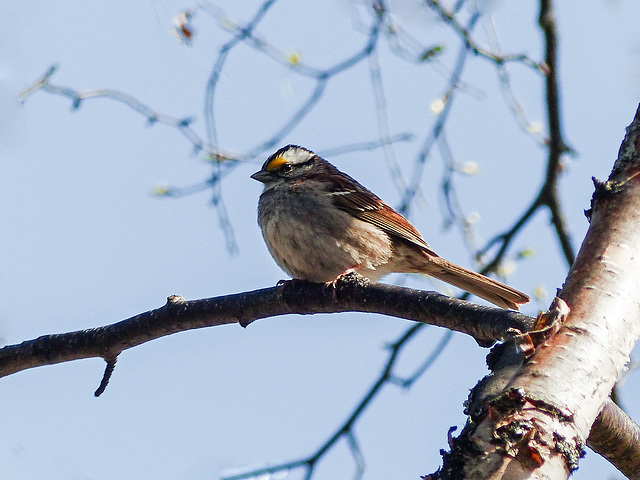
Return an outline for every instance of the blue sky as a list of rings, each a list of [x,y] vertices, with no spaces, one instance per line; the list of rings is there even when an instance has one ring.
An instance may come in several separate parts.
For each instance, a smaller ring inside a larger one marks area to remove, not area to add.
[[[196,33],[192,47],[181,44],[171,32],[172,18],[190,4],[167,1],[121,2],[34,2],[4,5],[0,31],[0,150],[3,216],[0,284],[6,300],[0,318],[0,339],[11,344],[46,334],[106,325],[162,305],[171,293],[194,299],[268,287],[285,277],[268,254],[256,224],[255,211],[261,186],[249,178],[264,158],[238,165],[223,182],[221,195],[231,221],[238,253],[229,254],[210,190],[180,198],[157,198],[150,193],[159,185],[184,187],[206,181],[212,168],[174,128],[158,124],[150,127],[141,115],[109,99],[89,99],[73,112],[69,99],[38,92],[21,105],[16,96],[56,63],[52,83],[77,89],[112,88],[134,96],[158,112],[180,118],[194,115],[193,128],[204,137],[203,91],[219,48],[231,35],[211,16],[199,10],[192,21]],[[236,325],[177,334],[124,352],[105,395],[93,398],[105,363],[95,359],[30,370],[0,379],[0,461],[8,479],[215,478],[223,472],[295,459],[313,452],[345,418],[377,376],[388,354],[384,348],[407,328],[410,322],[374,315],[342,314],[262,319],[245,330]],[[592,194],[591,176],[606,178],[640,98],[640,36],[637,29],[640,6],[632,1],[596,1],[556,6],[560,40],[560,76],[566,139],[576,151],[561,180],[562,200],[577,250],[588,225],[583,214]],[[447,138],[457,162],[478,164],[477,175],[455,177],[463,211],[480,219],[474,224],[477,245],[508,226],[535,195],[545,166],[545,150],[517,127],[499,91],[495,67],[481,58],[470,58],[448,123]],[[463,426],[462,404],[469,390],[485,373],[485,351],[464,335],[456,335],[445,353],[409,391],[389,386],[373,403],[355,429],[367,464],[365,478],[414,478],[437,469],[449,426]],[[228,57],[216,96],[217,141],[222,150],[244,153],[274,134],[310,93],[314,83],[243,44]],[[405,179],[410,177],[416,153],[434,121],[429,108],[442,93],[458,47],[450,33],[413,0],[388,3],[398,23],[427,45],[445,42],[445,53],[435,65],[415,67],[391,54],[383,41],[379,52],[391,134],[412,133],[416,139],[393,146]],[[323,69],[356,52],[367,39],[354,18],[369,20],[364,9],[342,0],[299,2],[280,0],[266,15],[257,32],[286,54],[298,54],[305,64]],[[281,143],[300,143],[319,152],[380,137],[367,62],[330,80],[321,103]],[[466,241],[456,228],[444,229],[439,187],[444,167],[436,149],[421,178],[422,193],[410,216],[437,253],[470,268],[474,266]],[[508,282],[530,294],[543,286],[551,295],[566,276],[566,269],[543,212],[523,232],[513,250],[532,249],[536,255],[518,264]],[[541,59],[535,8],[494,0],[483,5],[491,11],[503,50]],[[395,206],[401,198],[381,149],[331,156],[330,160]],[[512,87],[531,121],[544,123],[542,79],[525,66],[511,65]],[[445,333],[428,327],[402,355],[398,373],[410,375]],[[354,467],[344,444],[322,461],[314,478],[351,478]],[[590,451],[574,478],[617,478],[614,470]],[[228,16],[241,24],[249,20],[261,2],[216,2]],[[637,419],[638,376],[632,373],[621,389],[623,403]],[[419,288],[449,290],[424,278],[389,278]],[[549,297],[523,309],[532,315],[549,303]],[[477,29],[479,42],[486,43],[484,24]]]

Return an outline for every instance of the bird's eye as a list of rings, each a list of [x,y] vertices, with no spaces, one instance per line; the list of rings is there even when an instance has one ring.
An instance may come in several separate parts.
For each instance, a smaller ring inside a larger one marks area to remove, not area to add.
[[[291,164],[283,164],[281,168],[281,170],[283,173],[287,173],[291,172],[293,167],[292,166]]]

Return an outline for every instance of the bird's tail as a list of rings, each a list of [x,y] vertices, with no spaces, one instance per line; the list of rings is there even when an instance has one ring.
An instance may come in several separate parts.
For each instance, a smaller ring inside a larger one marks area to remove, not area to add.
[[[510,308],[518,310],[520,304],[528,303],[530,299],[527,295],[498,281],[492,279],[483,275],[461,267],[450,262],[440,257],[430,257],[428,262],[431,264],[430,275],[486,300],[494,304],[503,308]]]

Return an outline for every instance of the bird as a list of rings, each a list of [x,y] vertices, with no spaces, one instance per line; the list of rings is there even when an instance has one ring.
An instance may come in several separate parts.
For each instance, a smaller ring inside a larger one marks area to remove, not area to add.
[[[277,264],[294,279],[317,283],[329,283],[350,272],[358,273],[373,282],[390,273],[413,273],[430,275],[486,300],[500,307],[514,309],[530,300],[527,295],[498,281],[457,265],[437,255],[414,226],[403,216],[358,182],[312,151],[297,145],[286,145],[272,154],[251,178],[265,184],[258,202],[258,223],[268,249]]]

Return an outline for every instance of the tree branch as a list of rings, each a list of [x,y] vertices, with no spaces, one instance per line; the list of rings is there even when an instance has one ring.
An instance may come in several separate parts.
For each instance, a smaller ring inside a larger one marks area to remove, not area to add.
[[[0,378],[26,369],[85,358],[100,357],[112,364],[122,351],[164,336],[187,330],[234,323],[246,326],[258,319],[288,314],[305,314],[355,311],[383,314],[444,327],[471,335],[482,345],[491,345],[495,340],[512,335],[512,329],[527,331],[533,323],[533,319],[517,312],[476,305],[435,293],[381,284],[367,284],[361,277],[349,276],[335,282],[335,286],[294,281],[284,282],[280,286],[220,297],[189,301],[177,295],[171,296],[163,307],[143,313],[111,325],[62,334],[47,335],[0,349]]]
[[[640,479],[640,427],[619,407],[612,400],[608,399],[593,425],[587,443],[590,448],[604,456],[626,476],[631,479],[636,480]]]
[[[464,41],[467,47],[475,54],[490,60],[498,65],[501,65],[507,62],[519,62],[537,71],[541,71],[541,66],[536,62],[532,60],[525,54],[514,54],[506,55],[496,52],[490,51],[479,45],[472,37],[470,28],[464,26],[458,22],[453,11],[449,11],[437,0],[426,0],[426,5],[438,13],[443,22],[451,26]]]
[[[554,227],[565,258],[568,264],[572,265],[575,260],[575,255],[559,201],[557,183],[558,177],[563,169],[561,162],[562,155],[571,150],[565,143],[562,131],[561,111],[558,81],[557,60],[557,36],[553,6],[553,0],[540,0],[539,24],[543,31],[545,42],[545,60],[548,71],[546,78],[546,101],[549,132],[548,144],[549,148],[546,177],[545,182],[539,197],[542,203],[549,208],[552,216],[551,220]]]
[[[601,411],[640,334],[640,307],[637,294],[640,286],[640,217],[640,106],[621,147],[618,159],[607,183],[597,183],[593,199],[590,228],[559,297],[571,308],[570,314],[555,336],[542,339],[524,359],[521,349],[504,347],[497,364],[500,372],[480,383],[469,408],[470,420],[460,436],[452,441],[452,452],[446,454],[443,468],[428,478],[564,478],[576,467],[585,441],[597,416],[601,417],[593,433],[594,447],[610,447],[612,442],[603,442],[599,428],[611,425],[608,410]],[[620,457],[619,451],[606,451],[605,455],[612,460]],[[640,474],[636,468],[631,476],[637,479]],[[639,436],[637,428],[631,438]]]

